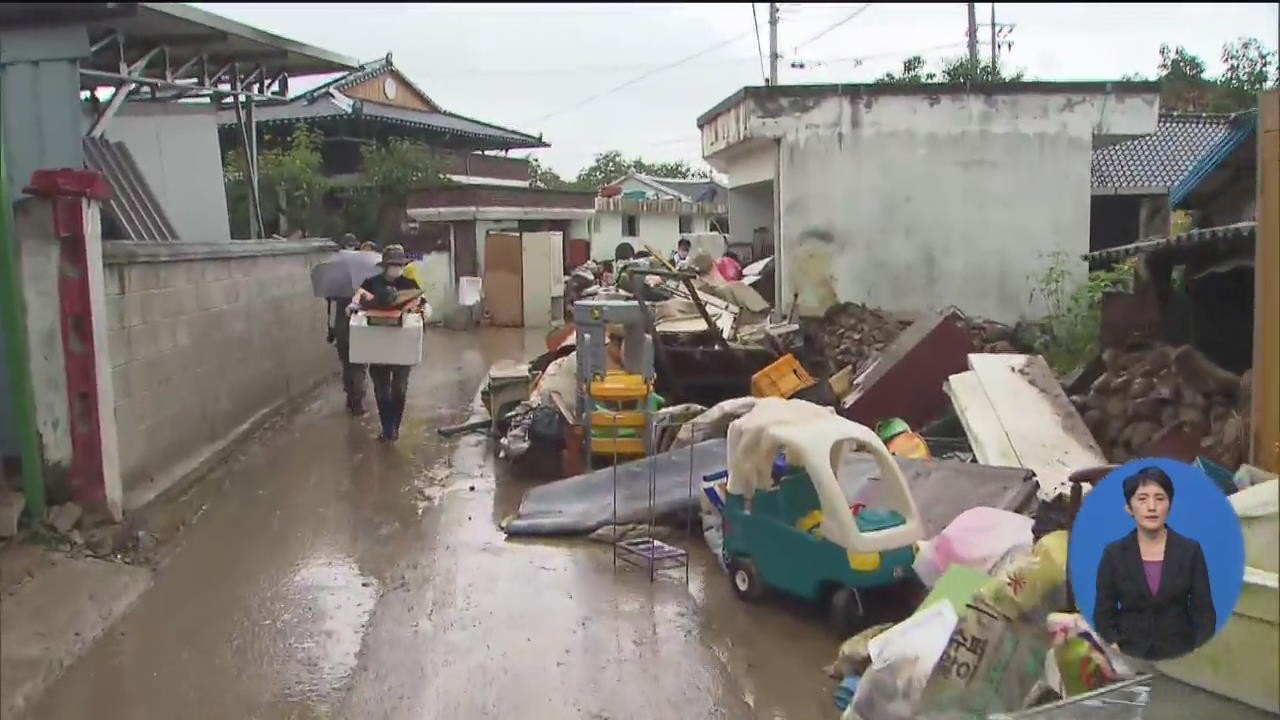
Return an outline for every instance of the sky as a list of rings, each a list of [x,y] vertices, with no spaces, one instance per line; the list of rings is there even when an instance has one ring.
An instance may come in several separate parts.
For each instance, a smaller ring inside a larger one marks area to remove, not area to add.
[[[644,4],[350,4],[192,3],[198,7],[274,33],[367,62],[391,53],[395,65],[445,110],[543,137],[552,146],[533,155],[563,176],[571,178],[598,153],[614,149],[652,161],[684,160],[701,167],[697,117],[745,85],[762,85],[768,56],[768,4],[734,3]],[[1280,46],[1278,4],[1153,3],[1149,4],[995,4],[996,23],[1013,24],[1000,55],[1012,69],[1023,69],[1030,80],[1106,80],[1132,73],[1155,77],[1160,44],[1182,45],[1206,61],[1210,75],[1218,74],[1222,44],[1242,36],[1258,37],[1270,50]],[[780,84],[865,82],[901,67],[903,58],[922,53],[932,66],[965,53],[966,4],[836,3],[780,3]],[[990,23],[992,3],[976,3],[979,24]],[[982,57],[990,57],[989,28],[979,28]],[[291,93],[316,84],[299,78],[290,82]]]

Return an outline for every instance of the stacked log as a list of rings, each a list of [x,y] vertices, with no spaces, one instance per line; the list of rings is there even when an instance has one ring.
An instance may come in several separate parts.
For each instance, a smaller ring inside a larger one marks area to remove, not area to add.
[[[826,358],[831,367],[837,369],[853,366],[855,375],[865,369],[885,347],[900,335],[911,323],[907,320],[897,319],[885,312],[862,304],[845,302],[830,306],[823,317],[823,345]]]
[[[1013,329],[1006,325],[993,321],[977,320],[969,320],[969,331],[972,341],[972,348],[974,353],[1014,353],[1023,352],[1014,345],[1015,338]]]
[[[1171,434],[1180,431],[1200,440],[1199,453],[1233,469],[1245,460],[1248,434],[1248,380],[1219,367],[1191,346],[1174,347],[1158,344],[1106,350],[1102,358],[1105,370],[1086,394],[1071,398],[1110,462],[1120,463],[1149,454],[1150,449]]]

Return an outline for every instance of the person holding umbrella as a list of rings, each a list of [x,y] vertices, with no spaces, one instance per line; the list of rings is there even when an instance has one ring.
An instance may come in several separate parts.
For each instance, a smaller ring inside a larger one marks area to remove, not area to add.
[[[399,294],[406,291],[422,292],[419,284],[403,275],[408,261],[403,245],[394,244],[385,247],[378,265],[382,272],[365,280],[352,298],[348,310],[348,315],[364,308],[399,308],[405,313],[425,306],[420,293],[404,304],[400,304]],[[381,428],[379,439],[384,442],[395,442],[399,436],[399,430],[406,402],[407,388],[411,365],[393,365],[371,364],[368,370],[372,379]]]
[[[377,273],[377,253],[356,249],[358,241],[354,233],[345,233],[338,241],[340,249],[332,259],[315,267],[312,274],[313,289],[327,301],[329,316],[327,342],[335,345],[340,363],[343,386],[346,397],[346,408],[353,415],[360,416],[367,413],[364,402],[366,391],[365,376],[367,369],[365,365],[350,363],[349,346],[350,333],[346,315],[340,309],[349,302],[352,289],[369,276]]]

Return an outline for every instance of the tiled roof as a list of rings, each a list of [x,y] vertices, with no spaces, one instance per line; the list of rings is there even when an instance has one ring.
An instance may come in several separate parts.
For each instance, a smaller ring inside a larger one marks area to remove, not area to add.
[[[634,172],[631,172],[611,184],[617,184],[629,177],[634,178],[661,193],[686,202],[698,202],[723,205],[727,203],[727,188],[711,179],[683,179],[655,177]]]
[[[658,182],[691,198],[692,202],[701,202],[722,205],[727,203],[727,188],[711,180],[691,180],[659,179]]]
[[[1095,188],[1172,188],[1203,154],[1229,133],[1233,115],[1187,114],[1161,114],[1155,133],[1094,150],[1091,162],[1091,185]]]
[[[424,111],[349,98],[341,94],[341,88],[349,87],[381,72],[389,66],[388,59],[367,64],[351,76],[344,77],[301,95],[286,103],[275,105],[265,105],[255,110],[256,122],[266,124],[356,116],[375,118],[386,122],[487,141],[490,149],[538,148],[549,147],[540,138],[452,113]],[[235,124],[234,111],[224,110],[219,113],[219,123],[223,125]]]

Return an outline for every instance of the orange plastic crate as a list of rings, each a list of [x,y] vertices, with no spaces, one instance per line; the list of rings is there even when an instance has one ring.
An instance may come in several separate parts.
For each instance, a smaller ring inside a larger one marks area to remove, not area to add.
[[[752,376],[751,386],[753,397],[775,397],[788,398],[798,392],[814,385],[816,382],[791,354],[786,354]]]

